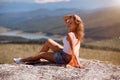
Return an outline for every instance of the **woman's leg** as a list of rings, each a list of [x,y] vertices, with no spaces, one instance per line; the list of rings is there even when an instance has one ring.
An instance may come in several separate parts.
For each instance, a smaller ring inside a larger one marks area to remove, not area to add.
[[[25,62],[34,61],[38,60],[42,58],[47,60],[51,62],[55,62],[54,59],[54,53],[52,52],[42,52],[39,54],[37,54],[33,56],[27,58],[23,58],[22,61]]]
[[[40,51],[41,52],[48,52],[49,48],[50,49],[54,52],[61,51],[59,50],[63,49],[63,46],[62,46],[53,40],[52,39],[48,39],[45,43],[43,47]]]
[[[63,47],[59,44],[51,39],[48,39],[45,43],[43,47],[40,51],[40,52],[30,57],[24,58],[21,60],[24,62],[34,61],[38,60],[42,58],[48,60],[53,61],[53,59],[54,53],[60,51]],[[48,51],[50,49],[54,52],[48,52]]]

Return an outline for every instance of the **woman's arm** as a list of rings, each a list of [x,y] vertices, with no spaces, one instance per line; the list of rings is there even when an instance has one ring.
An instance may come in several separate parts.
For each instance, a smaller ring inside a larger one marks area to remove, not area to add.
[[[81,68],[82,68],[84,67],[80,64],[79,57],[76,53],[75,55],[74,49],[75,45],[74,47],[74,40],[73,42],[74,37],[70,34],[72,33],[68,33],[67,38],[67,39],[69,42],[71,47],[72,55],[72,60],[67,64],[69,65]]]
[[[72,33],[68,33],[67,38],[67,39],[69,42],[71,49],[72,53],[71,51],[72,55],[72,58],[70,62],[68,64],[72,66],[78,66],[79,65],[79,61],[76,54],[75,55],[74,48],[74,40],[73,42],[74,36],[70,34]]]

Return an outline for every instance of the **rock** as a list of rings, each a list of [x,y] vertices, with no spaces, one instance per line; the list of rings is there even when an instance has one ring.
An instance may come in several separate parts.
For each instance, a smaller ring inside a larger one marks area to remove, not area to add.
[[[0,67],[0,80],[120,80],[120,66],[115,66],[117,65],[110,64],[100,61],[94,60],[90,60],[80,59],[82,64],[83,64],[85,65],[85,69],[81,69],[72,67],[68,68],[64,68],[64,67],[60,65],[54,64],[47,62],[43,62],[31,65],[19,64],[1,64]]]

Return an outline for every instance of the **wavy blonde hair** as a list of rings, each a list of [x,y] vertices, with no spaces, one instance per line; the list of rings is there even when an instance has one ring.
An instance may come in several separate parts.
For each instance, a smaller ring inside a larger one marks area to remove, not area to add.
[[[66,23],[68,19],[73,18],[74,22],[75,22],[76,26],[75,30],[72,32],[74,32],[76,37],[77,37],[78,40],[82,41],[84,37],[84,24],[82,20],[78,15],[74,14],[71,14],[63,17],[65,23]]]

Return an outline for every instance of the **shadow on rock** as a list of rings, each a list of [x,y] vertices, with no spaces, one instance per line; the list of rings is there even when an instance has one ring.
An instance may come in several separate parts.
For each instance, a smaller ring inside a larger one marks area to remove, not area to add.
[[[28,62],[25,64],[29,65],[38,66],[49,66],[47,65],[52,66],[62,66],[62,64],[58,64],[47,61],[36,61],[32,62]]]

